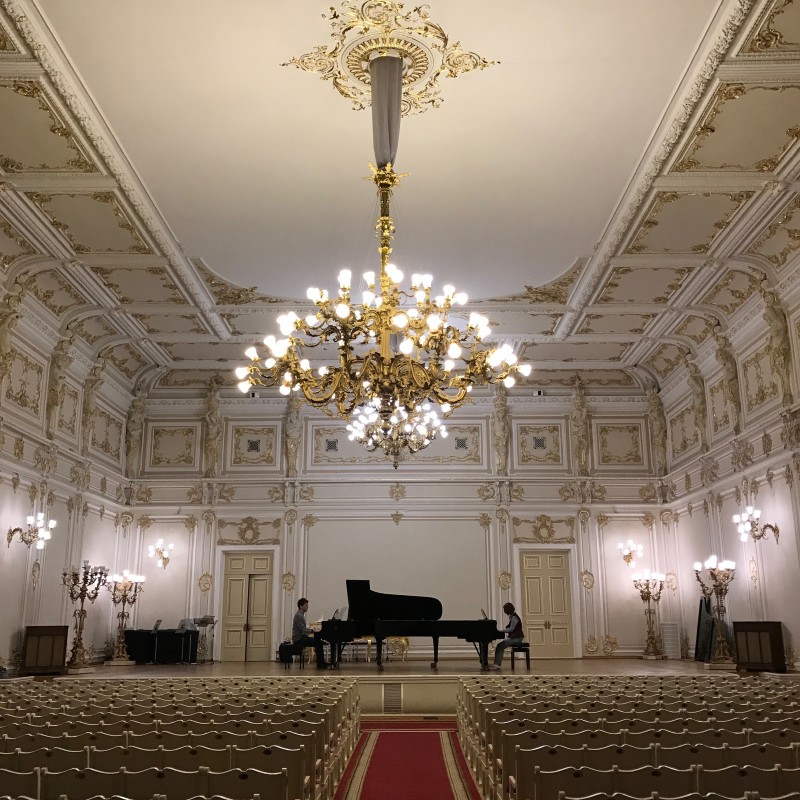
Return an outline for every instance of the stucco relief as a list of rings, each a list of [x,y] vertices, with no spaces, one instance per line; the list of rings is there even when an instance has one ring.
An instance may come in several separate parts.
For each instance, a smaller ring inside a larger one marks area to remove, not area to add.
[[[702,299],[703,304],[715,306],[729,316],[744,304],[758,289],[758,281],[752,274],[732,269],[727,271],[717,284]]]
[[[44,368],[42,364],[36,361],[19,351],[14,351],[6,387],[5,398],[29,414],[38,416],[40,412],[42,381]]]
[[[79,399],[79,392],[68,385],[64,385],[62,396],[58,411],[58,429],[73,437],[75,436],[77,424]]]
[[[695,424],[694,411],[692,406],[688,406],[670,418],[669,422],[670,428],[670,437],[672,458],[675,459],[694,446],[698,440],[697,432]]]
[[[154,426],[152,436],[152,447],[150,461],[151,466],[159,467],[180,466],[192,466],[195,462],[195,456],[197,429],[193,427],[164,427]]]
[[[280,518],[272,520],[259,520],[252,516],[248,516],[239,521],[218,520],[218,527],[220,531],[233,526],[236,530],[237,538],[226,538],[221,535],[217,540],[217,545],[241,545],[264,544],[279,544],[279,539],[275,536],[262,540],[262,527],[272,528],[277,534],[281,528],[282,522]]]
[[[778,388],[771,376],[770,351],[768,347],[764,347],[743,362],[743,380],[748,412],[752,411],[777,396]]]
[[[749,248],[748,252],[754,255],[762,256],[779,269],[785,265],[793,253],[800,248],[800,197],[796,197],[774,220],[760,239]]]
[[[640,465],[644,464],[642,449],[642,432],[641,425],[635,424],[598,424],[598,442],[600,463],[604,465]]]
[[[542,544],[575,543],[575,517],[554,519],[547,515],[542,514],[533,519],[526,519],[518,517],[513,517],[512,522],[515,534],[513,539],[513,543],[538,543]],[[530,536],[522,536],[518,533],[526,533],[530,532]]]
[[[709,392],[711,417],[712,421],[712,429],[715,434],[726,428],[730,425],[730,420],[723,382],[724,381],[720,380],[710,387]]]
[[[554,424],[552,425],[520,425],[518,429],[520,445],[519,456],[521,464],[546,465],[563,465],[563,460],[561,448],[561,425]]]
[[[233,442],[232,465],[237,466],[271,466],[275,464],[275,453],[276,431],[275,427],[257,427],[233,426]]]

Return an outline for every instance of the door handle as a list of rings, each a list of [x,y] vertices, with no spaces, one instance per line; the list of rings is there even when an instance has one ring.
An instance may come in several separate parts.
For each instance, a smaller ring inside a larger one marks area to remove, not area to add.
[[[251,629],[250,625],[248,623],[244,623],[242,627],[243,630],[247,632],[249,632]]]
[[[551,624],[549,620],[544,622],[544,627],[546,630],[550,630],[551,628]]]

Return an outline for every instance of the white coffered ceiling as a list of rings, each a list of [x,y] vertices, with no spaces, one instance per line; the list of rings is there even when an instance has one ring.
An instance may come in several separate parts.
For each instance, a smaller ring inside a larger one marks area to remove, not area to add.
[[[646,373],[664,381],[680,362],[678,346],[698,352],[716,321],[728,329],[746,304],[756,303],[762,272],[773,284],[795,269],[800,209],[795,189],[800,133],[800,7],[791,0],[676,0],[661,4],[632,0],[502,0],[435,0],[429,15],[465,48],[500,63],[441,82],[443,106],[403,120],[397,169],[411,173],[396,192],[396,262],[407,271],[427,271],[467,292],[537,368],[532,384],[564,386],[575,369],[591,370],[588,384],[637,392]],[[281,63],[329,42],[328,5],[310,0],[239,1],[221,6],[208,0],[141,0],[131,3],[0,0],[0,265],[5,285],[33,274],[30,290],[61,330],[72,324],[90,355],[105,354],[126,380],[155,379],[171,390],[202,386],[217,369],[227,377],[246,346],[274,328],[274,315],[302,300],[308,285],[333,287],[339,268],[375,269],[374,189],[362,180],[372,156],[369,111],[354,111],[326,80]]]

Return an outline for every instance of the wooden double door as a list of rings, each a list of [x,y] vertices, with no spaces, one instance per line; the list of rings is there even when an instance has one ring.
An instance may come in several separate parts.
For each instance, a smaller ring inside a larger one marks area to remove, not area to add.
[[[248,552],[238,553],[225,553],[224,591],[223,598],[221,660],[236,662],[270,661],[275,657],[271,652],[271,604],[273,581],[272,569],[273,559],[271,553]]]
[[[552,550],[520,551],[520,570],[522,590],[522,605],[521,614],[525,631],[525,638],[531,643],[531,655],[536,658],[574,658],[573,629],[569,559],[569,551]]]

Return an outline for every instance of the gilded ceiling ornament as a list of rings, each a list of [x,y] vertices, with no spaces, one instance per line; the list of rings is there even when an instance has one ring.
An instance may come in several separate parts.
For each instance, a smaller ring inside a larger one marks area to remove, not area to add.
[[[24,440],[22,436],[19,436],[14,443],[13,454],[15,459],[18,460],[22,459],[24,452]]]
[[[765,478],[770,488],[772,488],[775,475],[774,476],[774,471],[771,467],[766,470]]]
[[[523,501],[525,498],[525,491],[524,486],[517,484],[512,484],[510,487],[510,499],[513,501]]]
[[[285,523],[287,527],[291,531],[292,525],[293,527],[297,520],[297,512],[293,509],[288,509],[285,515]]]
[[[790,489],[792,489],[794,482],[794,474],[791,466],[788,463],[785,468],[784,475],[785,482],[786,482]]]
[[[320,519],[313,515],[309,514],[302,518],[302,523],[304,527],[308,528],[312,528]]]
[[[491,527],[492,521],[491,517],[487,514],[484,513],[479,515],[477,520],[480,526],[488,533]]]
[[[402,520],[404,515],[402,513],[398,512],[394,512],[391,516],[391,518],[396,526],[400,526],[399,525]]]
[[[101,505],[98,510],[98,514],[101,522],[104,518],[106,511],[105,505]]]
[[[598,527],[602,529],[606,525],[610,522],[610,517],[603,513],[597,515],[596,519]]]
[[[399,53],[404,62],[402,114],[420,113],[440,106],[443,101],[438,83],[442,77],[455,77],[496,63],[462,49],[459,42],[452,43],[442,27],[430,19],[427,6],[417,6],[404,13],[404,3],[389,0],[368,0],[360,5],[344,0],[339,10],[331,6],[330,15],[322,15],[330,23],[334,45],[318,45],[309,52],[281,64],[285,66],[291,65],[308,72],[318,73],[323,80],[330,81],[336,90],[351,103],[354,110],[362,110],[371,105],[369,63],[372,55],[390,50]]]
[[[282,522],[280,518],[270,521],[260,521],[254,517],[249,516],[242,519],[240,523],[228,522],[224,520],[219,520],[219,528],[222,530],[232,525],[236,525],[236,531],[238,539],[226,539],[221,536],[218,540],[217,544],[244,544],[249,545],[257,543],[262,544],[278,544],[278,539],[261,540],[261,526],[268,526],[277,532],[280,530]]]
[[[271,502],[276,503],[283,502],[285,499],[285,487],[281,486],[273,486],[267,491],[267,495]]]
[[[505,509],[501,508],[496,511],[495,517],[503,524],[507,524],[509,520],[509,512]],[[483,527],[487,527],[491,522],[491,518],[486,514],[482,514],[479,518],[480,523]]]
[[[212,574],[208,572],[204,572],[198,579],[198,585],[202,593],[206,593],[211,590],[213,583],[213,578]]]
[[[315,491],[314,487],[310,485],[302,484],[299,488],[298,495],[300,499],[304,501],[309,502],[313,501],[315,495]]]
[[[648,531],[652,532],[655,524],[655,518],[652,514],[648,513],[641,517],[641,521],[644,526]]]
[[[580,572],[580,580],[582,585],[587,592],[589,592],[594,588],[595,582],[595,578],[592,572],[585,569]]]
[[[511,588],[512,584],[512,576],[510,572],[504,571],[498,577],[498,584],[499,588],[503,591],[507,591]]]
[[[100,479],[99,488],[101,494],[105,494],[107,491],[107,478],[104,474]]]
[[[748,249],[748,253],[765,258],[777,268],[784,267],[793,252],[800,248],[800,220],[794,221],[795,216],[800,208],[800,197],[795,197],[779,216],[773,220],[763,235]],[[774,241],[778,244],[783,243],[782,248],[776,251],[773,247],[765,247]]]
[[[198,486],[193,486],[188,489],[187,494],[187,502],[191,504],[198,504],[202,503],[202,488]]]
[[[751,465],[754,460],[754,454],[755,452],[753,443],[748,440],[738,439],[731,440],[732,452],[731,463],[734,471],[740,471]]]
[[[776,22],[780,23],[780,17],[796,0],[777,0],[769,12],[763,25],[749,43],[748,52],[755,53],[773,49],[778,50],[785,49],[789,50],[800,48],[800,43],[787,41],[783,32],[776,27]]]
[[[153,523],[152,518],[146,515],[144,515],[139,518],[138,522],[138,526],[140,530],[147,530]]]
[[[485,502],[495,497],[495,489],[491,484],[487,483],[477,488],[477,494],[480,499]]]
[[[217,518],[215,512],[211,510],[205,510],[202,514],[202,520],[205,525],[210,528],[215,523]]]
[[[657,502],[659,495],[658,488],[653,482],[649,482],[640,487],[639,494],[640,499],[644,502]]]

